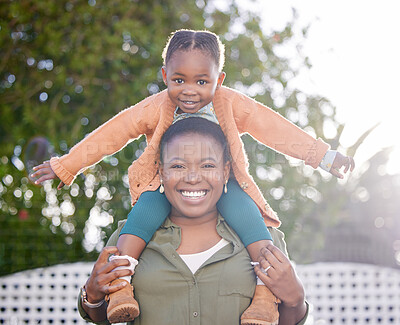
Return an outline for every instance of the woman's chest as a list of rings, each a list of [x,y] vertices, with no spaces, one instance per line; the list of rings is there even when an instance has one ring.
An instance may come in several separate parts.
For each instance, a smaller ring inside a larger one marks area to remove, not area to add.
[[[245,250],[227,258],[223,258],[223,254],[216,254],[203,264],[197,272],[193,274],[176,252],[169,255],[147,250],[143,253],[134,275],[133,282],[135,289],[135,296],[140,304],[141,312],[141,318],[134,324],[152,324],[156,323],[171,324],[237,324],[241,314],[250,303],[255,287],[255,278],[248,255]],[[164,315],[163,320],[159,319],[160,315]],[[227,318],[233,322],[226,322]]]

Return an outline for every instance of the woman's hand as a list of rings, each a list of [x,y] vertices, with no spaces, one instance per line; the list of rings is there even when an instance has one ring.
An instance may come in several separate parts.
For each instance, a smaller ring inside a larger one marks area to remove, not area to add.
[[[329,172],[333,175],[341,179],[344,177],[340,170],[343,167],[345,167],[344,172],[344,174],[348,172],[350,168],[351,173],[353,171],[355,167],[355,163],[353,158],[351,157],[342,155],[340,152],[337,152],[331,168]]]
[[[44,182],[44,181],[58,178],[58,177],[51,168],[50,161],[44,161],[43,163],[37,166],[33,167],[34,173],[29,176],[33,178],[40,176],[34,183],[34,184],[38,185]],[[64,185],[65,184],[61,181],[57,187],[57,189],[61,189]]]
[[[109,247],[105,247],[100,254],[94,266],[90,276],[85,285],[87,296],[87,301],[94,304],[103,300],[106,295],[118,291],[128,284],[126,281],[122,281],[118,284],[114,285],[109,285],[112,281],[122,276],[134,275],[132,271],[128,269],[118,270],[113,270],[119,266],[127,266],[131,263],[125,259],[116,259],[110,262],[108,261],[110,254],[119,255],[118,247]],[[106,304],[101,305],[99,308],[90,308],[82,304],[83,308],[91,319],[96,322],[105,320],[107,318],[106,309]]]
[[[266,285],[281,301],[289,306],[294,307],[304,302],[305,297],[304,288],[288,258],[274,245],[269,245],[269,246],[261,250],[261,256],[259,260],[260,264],[255,266],[254,270],[257,275]],[[265,273],[261,270],[266,270]]]
[[[305,302],[305,293],[304,288],[293,267],[289,260],[278,248],[271,244],[267,247],[261,250],[261,255],[259,259],[260,264],[255,266],[254,270],[257,275],[271,291],[275,296],[281,300],[281,303],[279,307],[279,324],[285,325],[288,324],[296,324],[301,321],[305,317],[307,310],[307,306]]]
[[[105,247],[100,254],[94,266],[90,276],[85,285],[87,293],[87,300],[91,303],[95,303],[100,301],[105,298],[106,295],[118,291],[128,284],[125,280],[116,285],[110,285],[111,282],[116,279],[123,276],[129,276],[133,275],[133,271],[126,269],[112,271],[119,266],[129,266],[130,262],[125,259],[116,259],[110,262],[108,261],[110,254],[119,255],[117,247],[112,246],[108,247]]]

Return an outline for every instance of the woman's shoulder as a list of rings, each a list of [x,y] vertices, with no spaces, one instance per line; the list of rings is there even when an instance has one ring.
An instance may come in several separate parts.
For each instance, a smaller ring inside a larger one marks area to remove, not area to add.
[[[278,247],[287,257],[288,255],[287,246],[285,241],[285,237],[284,233],[280,230],[276,228],[272,227],[268,227],[268,229],[272,237],[274,246]]]
[[[118,239],[121,231],[125,224],[127,220],[128,219],[126,219],[118,221],[118,225],[117,228],[112,234],[108,240],[106,246],[116,246],[117,244]]]

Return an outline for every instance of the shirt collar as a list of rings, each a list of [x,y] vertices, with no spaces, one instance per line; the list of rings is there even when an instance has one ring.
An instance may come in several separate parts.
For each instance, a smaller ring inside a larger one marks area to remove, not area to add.
[[[219,235],[223,238],[231,243],[233,247],[234,252],[243,248],[244,246],[237,234],[232,230],[226,222],[222,215],[218,214],[217,219],[217,224],[216,228]],[[164,221],[166,222],[160,227],[164,229],[168,229],[173,232],[178,230],[179,234],[181,230],[180,226],[177,225],[171,221],[169,217]]]

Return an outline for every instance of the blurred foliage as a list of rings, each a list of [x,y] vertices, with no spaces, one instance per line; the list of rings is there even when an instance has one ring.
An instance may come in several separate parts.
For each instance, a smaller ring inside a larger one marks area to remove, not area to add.
[[[300,69],[309,67],[308,60],[301,54],[301,39],[295,39],[293,29],[296,24],[296,17],[282,30],[265,35],[260,28],[260,17],[255,13],[239,8],[235,1],[226,1],[223,8],[216,7],[213,1],[157,0],[153,1],[39,0],[23,0],[0,2],[0,111],[0,275],[24,269],[60,263],[94,259],[101,248],[105,239],[116,227],[116,221],[126,217],[130,204],[126,174],[129,165],[145,148],[144,138],[134,141],[123,150],[92,168],[76,180],[75,184],[60,191],[55,190],[57,183],[48,183],[43,187],[35,187],[28,178],[31,167],[52,155],[62,155],[87,134],[124,108],[164,88],[160,72],[162,50],[170,33],[179,28],[208,29],[218,34],[226,46],[226,84],[246,93],[276,110],[301,127],[338,147],[340,132],[328,140],[324,134],[324,126],[328,124],[338,130],[344,127],[335,122],[335,109],[326,99],[307,95],[293,88],[290,82]],[[246,134],[243,138],[250,161],[250,171],[267,199],[283,220],[281,229],[285,232],[294,259],[308,246],[323,246],[323,238],[318,234],[332,222],[344,203],[346,194],[327,173],[315,171],[299,162],[289,160],[257,143]],[[296,50],[297,63],[292,65],[290,59],[277,54],[288,43]]]
[[[365,263],[395,268],[400,268],[400,220],[399,216],[400,206],[400,174],[392,175],[387,173],[387,163],[393,148],[384,148],[373,156],[364,164],[360,168],[361,177],[352,177],[347,184],[349,196],[335,226],[325,229],[325,244],[322,250],[316,253],[315,259],[319,261],[335,261]]]

